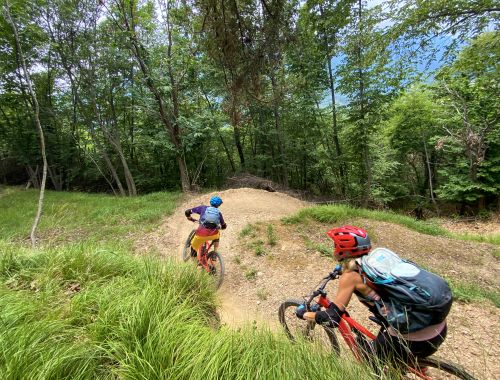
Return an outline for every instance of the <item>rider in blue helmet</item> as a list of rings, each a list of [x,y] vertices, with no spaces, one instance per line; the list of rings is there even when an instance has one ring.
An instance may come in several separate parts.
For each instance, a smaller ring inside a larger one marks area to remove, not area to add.
[[[210,205],[217,208],[218,207],[223,203],[221,198],[218,196],[212,196],[210,200]]]
[[[189,209],[185,210],[185,215],[189,221],[197,221],[190,216],[194,213],[200,215],[199,220],[198,219],[199,225],[195,234],[191,242],[191,255],[193,256],[197,255],[200,260],[200,254],[199,249],[204,242],[209,241],[213,241],[214,250],[218,250],[220,235],[219,229],[225,229],[227,226],[222,215],[222,214],[218,208],[223,203],[221,198],[218,196],[212,196],[210,199],[210,206],[202,205]]]

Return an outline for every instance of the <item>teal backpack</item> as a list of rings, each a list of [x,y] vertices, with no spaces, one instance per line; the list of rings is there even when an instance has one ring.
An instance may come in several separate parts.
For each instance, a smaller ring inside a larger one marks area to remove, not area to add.
[[[381,299],[375,302],[376,307],[380,315],[384,317],[390,326],[402,333],[410,333],[441,322],[445,320],[451,308],[453,297],[449,286],[444,279],[421,268],[412,262],[401,259],[398,255],[386,248],[377,248],[361,258],[361,266],[362,272],[373,284]]]
[[[207,228],[214,229],[218,227],[220,223],[221,214],[219,209],[218,208],[209,206],[210,207],[207,207],[204,213],[200,218],[200,224]]]

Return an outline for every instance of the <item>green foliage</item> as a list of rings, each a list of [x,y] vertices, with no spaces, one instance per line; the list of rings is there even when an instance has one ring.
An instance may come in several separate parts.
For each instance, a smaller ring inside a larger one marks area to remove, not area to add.
[[[469,283],[463,282],[457,279],[447,278],[453,293],[454,298],[460,301],[465,302],[473,302],[489,300],[497,307],[500,307],[500,292],[497,290],[490,290],[484,289],[481,285],[473,283]]]
[[[265,289],[258,289],[256,294],[259,299],[259,300],[263,301],[267,300],[268,296],[269,296],[269,292]]]
[[[389,222],[402,225],[413,230],[430,235],[446,235],[447,231],[433,223],[429,222],[418,221],[410,217],[386,211],[376,211],[341,205],[330,205],[328,206],[321,206],[306,208],[302,209],[296,214],[283,220],[286,224],[294,224],[301,223],[305,218],[310,218],[323,223],[333,223],[340,224],[344,223],[350,219],[360,218],[364,218]]]
[[[452,65],[442,68],[438,74],[438,87],[449,113],[448,121],[445,125],[447,133],[443,135],[437,144],[442,153],[441,159],[444,163],[440,166],[439,173],[445,180],[436,191],[443,199],[466,202],[474,202],[489,196],[496,196],[500,191],[500,124],[498,118],[498,109],[496,101],[500,72],[498,68],[498,60],[500,56],[500,48],[497,42],[499,35],[498,31],[481,35],[462,51]]]
[[[264,378],[282,378],[302,376],[321,379],[349,379],[370,378],[370,371],[352,362],[344,362],[331,357],[328,353],[317,351],[308,344],[293,344],[283,335],[277,335],[261,328],[254,327],[236,331],[220,325],[216,311],[216,296],[210,278],[190,265],[130,254],[129,239],[132,226],[122,235],[107,228],[107,219],[117,223],[117,211],[126,222],[144,228],[158,221],[157,208],[161,202],[168,203],[167,212],[179,195],[158,193],[142,198],[114,198],[103,196],[79,194],[61,194],[61,204],[53,199],[46,210],[59,210],[60,204],[72,210],[74,222],[62,217],[58,226],[54,218],[53,228],[67,225],[66,236],[75,236],[79,225],[108,230],[99,241],[62,242],[56,246],[31,249],[14,242],[9,233],[17,234],[20,228],[4,229],[0,241],[0,328],[3,334],[0,343],[0,377],[8,379],[113,379],[118,378],[140,379],[204,379],[211,378],[252,379],[256,376]],[[11,210],[22,209],[22,202],[33,203],[36,197],[35,192],[21,192],[9,188],[0,190],[2,204],[1,225],[7,225],[14,214]],[[258,295],[263,301],[267,296],[267,291],[261,290]],[[248,271],[250,279],[256,276],[256,269]],[[103,209],[90,211],[92,205]],[[138,205],[145,209],[139,213]]]
[[[256,279],[257,275],[257,270],[253,268],[249,268],[245,273],[245,278],[250,281]]]
[[[305,235],[300,236],[302,237],[305,243],[306,247],[307,248],[312,250],[317,251],[322,255],[327,257],[331,257],[332,253],[332,249],[331,245],[330,247],[312,240],[307,236]]]
[[[249,224],[246,224],[244,228],[240,231],[239,236],[242,238],[249,236],[254,237],[254,227],[252,224],[248,223]]]
[[[276,233],[272,224],[268,224],[267,229],[267,243],[271,246],[275,246],[277,243],[277,237]]]
[[[420,51],[440,35],[454,35],[447,50],[452,50],[472,37],[479,35],[483,31],[493,29],[498,26],[499,22],[498,12],[492,0],[478,0],[473,2],[460,0],[441,0],[429,2],[424,1],[392,0],[390,14],[393,24],[391,31],[397,36],[404,36]]]
[[[263,241],[259,240],[254,243],[253,244],[254,248],[254,252],[256,256],[263,256],[267,253],[263,245]]]
[[[172,212],[179,195],[175,193],[158,192],[129,199],[104,195],[93,194],[58,192],[47,191],[45,197],[44,212],[39,229],[41,235],[40,239],[42,243],[58,243],[86,239],[99,241],[108,240],[111,236],[118,240],[128,234],[150,228],[164,215]],[[16,190],[0,197],[0,212],[8,223],[2,223],[0,227],[0,239],[20,240],[27,237],[36,211],[36,191],[30,190],[26,191]]]
[[[413,209],[429,207],[432,194],[438,201],[457,203],[474,211],[496,207],[500,180],[500,137],[496,102],[499,82],[497,32],[480,33],[498,24],[498,13],[490,0],[468,3],[461,0],[429,2],[397,0],[375,5],[352,1],[275,2],[264,7],[255,1],[213,7],[209,2],[124,2],[106,8],[91,0],[80,1],[77,7],[69,0],[50,2],[17,0],[8,2],[17,25],[40,108],[40,118],[46,138],[49,169],[47,186],[52,189],[103,192],[130,195],[180,187],[180,167],[186,166],[184,184],[189,180],[195,189],[224,186],[228,177],[247,172],[273,180],[287,186],[356,205]],[[0,177],[3,183],[39,185],[41,173],[39,144],[19,66],[11,28],[3,17],[0,21]],[[458,49],[441,62],[438,74],[418,66],[421,54],[439,57],[448,40]],[[125,15],[134,25],[135,33],[125,31]],[[456,33],[450,40],[436,39],[436,35]],[[414,83],[419,76],[427,85]]]

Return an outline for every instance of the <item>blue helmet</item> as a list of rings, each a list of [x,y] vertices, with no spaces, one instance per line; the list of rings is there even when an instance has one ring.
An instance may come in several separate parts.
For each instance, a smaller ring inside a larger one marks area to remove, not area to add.
[[[221,198],[218,196],[213,196],[210,200],[210,205],[214,207],[218,207],[223,203]]]

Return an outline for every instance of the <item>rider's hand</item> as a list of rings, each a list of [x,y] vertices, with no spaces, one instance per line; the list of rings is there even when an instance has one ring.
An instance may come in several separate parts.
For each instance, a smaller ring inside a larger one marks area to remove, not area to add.
[[[186,218],[188,219],[188,220],[193,222],[197,221],[195,219],[190,216]]]
[[[304,319],[304,315],[307,310],[305,304],[300,304],[296,309],[296,316],[301,319]]]
[[[221,229],[224,230],[228,227],[227,226],[225,222],[224,224],[221,224]]]
[[[321,306],[319,304],[315,303],[313,303],[312,305],[311,303],[310,310],[311,312],[315,312],[319,311]]]

